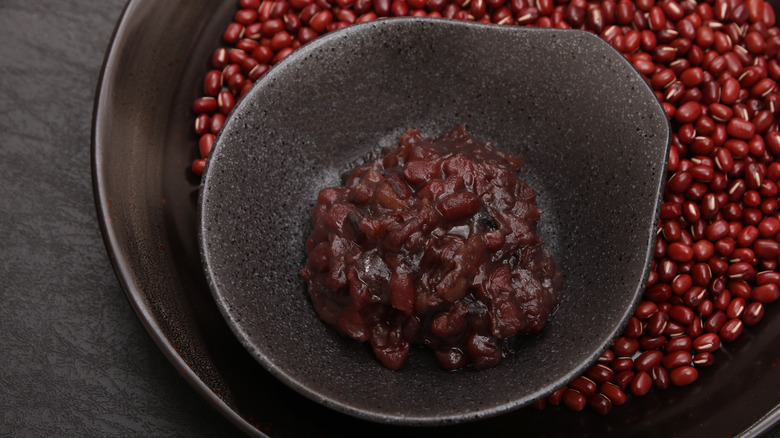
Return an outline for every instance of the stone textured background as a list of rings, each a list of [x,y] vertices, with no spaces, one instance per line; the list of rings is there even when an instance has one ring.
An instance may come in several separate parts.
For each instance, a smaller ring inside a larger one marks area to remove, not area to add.
[[[92,191],[90,159],[90,141],[93,101],[105,51],[125,0],[1,0],[0,9],[0,232],[0,436],[139,436],[241,436],[238,430],[213,410],[178,375],[146,333],[130,307],[110,265],[97,222]]]

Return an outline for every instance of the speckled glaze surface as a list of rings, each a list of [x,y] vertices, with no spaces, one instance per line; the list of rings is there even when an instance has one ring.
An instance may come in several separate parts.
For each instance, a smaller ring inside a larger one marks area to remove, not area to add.
[[[583,32],[504,27],[431,19],[393,19],[353,26],[317,40],[296,51],[267,74],[236,107],[213,149],[200,196],[200,245],[210,287],[229,325],[251,354],[272,373],[302,394],[340,411],[374,421],[403,424],[442,424],[488,417],[531,403],[561,386],[588,366],[620,331],[642,292],[651,256],[669,141],[669,124],[651,90],[621,55],[595,36]],[[565,275],[562,302],[542,333],[523,341],[520,351],[491,370],[448,373],[438,368],[429,350],[413,351],[404,367],[395,373],[381,366],[365,346],[337,335],[318,320],[298,272],[305,262],[304,242],[311,230],[311,211],[319,189],[340,184],[340,174],[381,148],[392,146],[406,128],[418,128],[426,135],[435,135],[465,123],[474,135],[525,159],[520,176],[539,193],[538,203],[544,211],[539,231]]]

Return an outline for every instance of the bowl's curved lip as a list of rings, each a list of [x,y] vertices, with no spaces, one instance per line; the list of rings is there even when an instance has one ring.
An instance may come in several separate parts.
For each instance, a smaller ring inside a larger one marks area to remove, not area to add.
[[[207,190],[211,160],[207,160],[198,197],[198,243],[202,262],[210,290],[229,327],[247,350],[264,368],[291,388],[310,399],[343,413],[367,420],[396,425],[431,426],[453,424],[489,418],[529,405],[534,401],[521,398],[500,405],[477,409],[461,414],[414,417],[377,412],[350,405],[332,397],[313,390],[286,372],[265,356],[256,344],[247,339],[241,326],[229,311],[222,295],[215,284],[207,253],[204,232],[204,194]],[[589,38],[596,44],[612,49],[634,74],[641,75],[616,49],[599,37],[589,32],[573,29],[535,28],[507,26],[450,19],[419,17],[398,17],[390,19],[372,21],[353,25],[323,35],[294,51],[256,82],[246,96],[260,88],[255,85],[276,80],[276,76],[285,70],[285,66],[294,63],[325,46],[350,34],[405,22],[424,23],[431,26],[478,27],[505,32],[578,33],[581,38]],[[650,270],[654,251],[655,229],[649,233],[644,269],[636,290],[632,291],[631,300],[614,331],[606,340],[599,350],[593,352],[589,359],[576,366],[566,375],[548,385],[539,398],[546,397],[585,371],[604,352],[623,330],[641,299]],[[657,110],[665,122],[665,138],[664,163],[668,162],[671,140],[671,125],[660,102],[656,98]],[[239,101],[228,116],[223,130],[229,125],[233,114],[239,112],[252,98]],[[663,196],[657,196],[652,223],[657,223]],[[212,154],[219,148],[222,131],[216,137]],[[658,194],[662,193],[665,183],[664,177],[659,177]],[[653,95],[651,87],[644,80],[640,83]]]
[[[259,437],[269,438],[269,436],[254,427],[229,406],[208,387],[176,351],[157,323],[149,308],[144,304],[145,298],[137,286],[132,281],[132,268],[122,255],[122,244],[109,224],[110,213],[108,204],[103,197],[105,173],[102,157],[110,146],[104,140],[109,124],[111,102],[110,91],[113,87],[117,73],[121,69],[117,55],[118,47],[133,37],[132,27],[128,21],[134,17],[134,12],[140,9],[143,4],[154,0],[129,0],[122,11],[110,39],[97,84],[93,108],[91,140],[91,166],[93,194],[98,221],[105,246],[114,271],[128,300],[146,331],[180,376],[205,400],[224,417],[246,434]]]

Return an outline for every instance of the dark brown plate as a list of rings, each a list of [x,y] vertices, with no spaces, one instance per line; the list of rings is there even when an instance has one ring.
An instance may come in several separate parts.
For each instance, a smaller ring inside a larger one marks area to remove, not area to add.
[[[308,400],[284,386],[257,364],[233,336],[212,300],[199,261],[196,234],[198,180],[190,174],[189,166],[196,153],[190,104],[198,96],[210,53],[219,45],[221,32],[235,11],[236,1],[218,2],[207,0],[132,0],[119,23],[106,62],[97,97],[94,116],[93,151],[94,188],[100,223],[112,263],[129,299],[149,333],[180,374],[217,410],[248,434],[256,436],[309,436],[342,437],[347,431],[366,436],[565,436],[638,436],[650,431],[657,436],[755,436],[772,427],[780,418],[780,348],[780,319],[775,316],[777,305],[768,306],[766,321],[744,332],[741,338],[717,353],[716,365],[702,372],[699,381],[689,387],[652,392],[648,397],[634,398],[605,417],[553,408],[541,412],[525,409],[479,422],[433,429],[383,426],[336,413]]]

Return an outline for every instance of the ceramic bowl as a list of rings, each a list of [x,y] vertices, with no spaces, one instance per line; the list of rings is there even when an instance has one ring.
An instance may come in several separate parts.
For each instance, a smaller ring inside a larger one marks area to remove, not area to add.
[[[384,20],[353,26],[327,35],[300,48],[266,74],[234,108],[214,146],[205,173],[200,196],[200,242],[202,259],[212,293],[230,327],[255,359],[287,385],[328,407],[368,420],[398,424],[429,425],[467,421],[496,415],[543,398],[587,369],[621,331],[642,294],[652,257],[670,136],[666,114],[649,87],[624,57],[596,36],[580,31],[507,27],[437,19],[409,18]],[[464,123],[473,135],[525,160],[519,176],[536,190],[543,213],[538,230],[564,274],[563,299],[542,333],[525,338],[518,351],[490,370],[447,372],[438,367],[429,349],[413,350],[399,372],[383,368],[366,346],[340,336],[318,319],[299,273],[306,260],[305,241],[312,229],[311,212],[319,189],[340,184],[340,175],[373,153],[396,144],[400,134],[411,127],[435,136]]]

